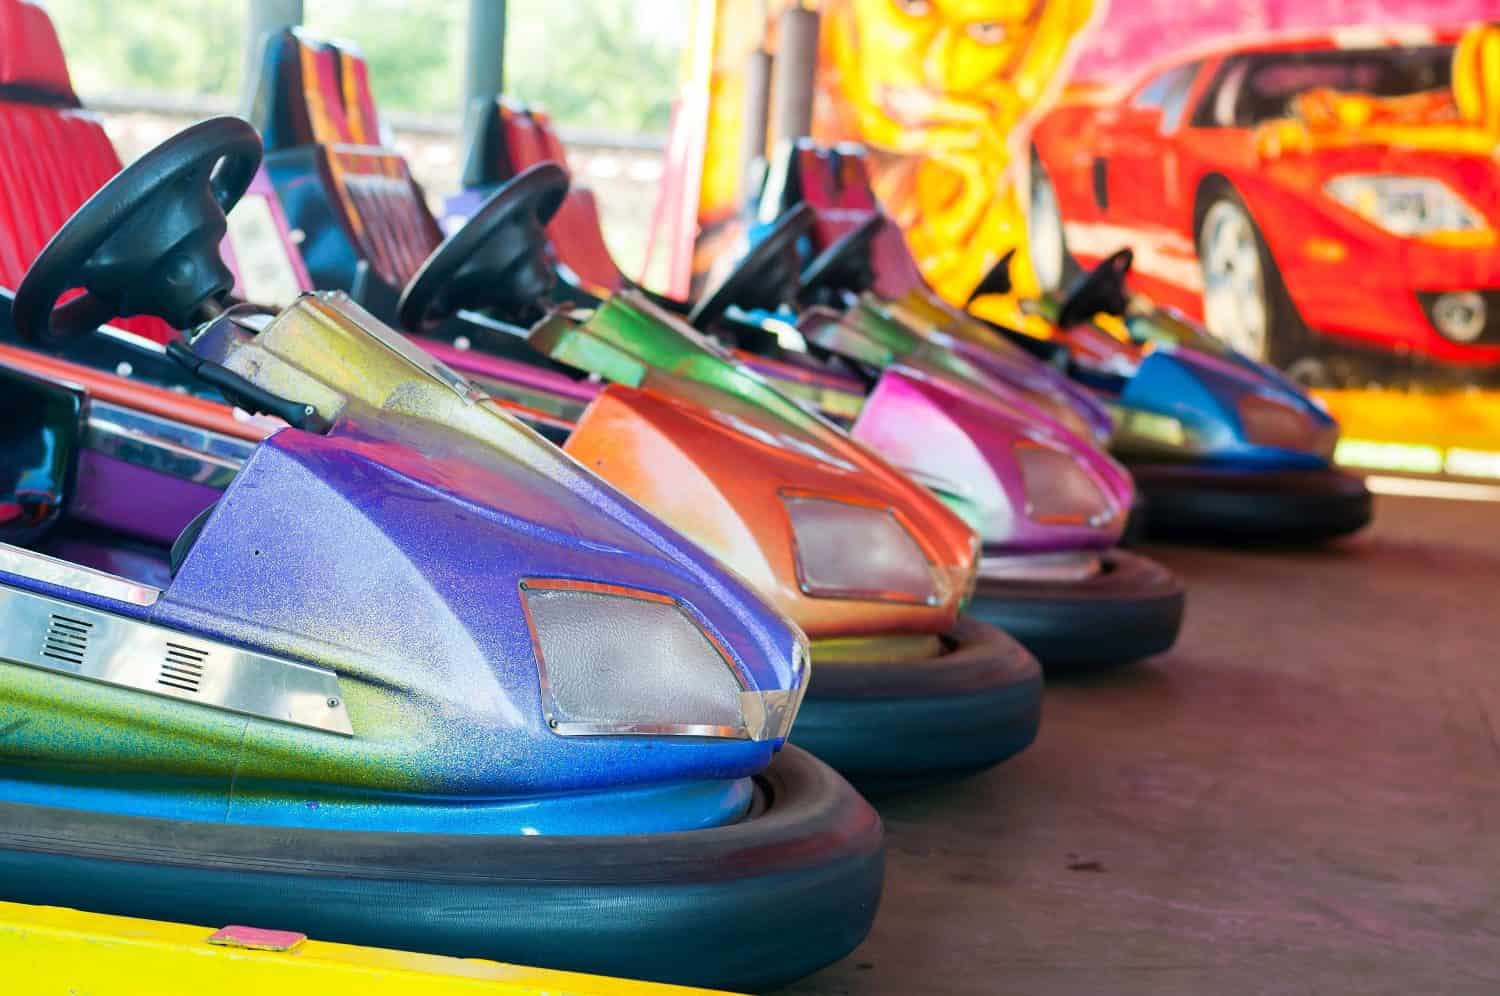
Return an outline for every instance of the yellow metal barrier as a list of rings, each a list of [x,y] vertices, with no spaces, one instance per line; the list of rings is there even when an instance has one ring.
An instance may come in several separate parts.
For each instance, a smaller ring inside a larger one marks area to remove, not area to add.
[[[0,964],[4,966],[3,992],[32,996],[256,996],[269,993],[278,996],[478,996],[687,996],[708,991],[494,963],[316,941],[285,932],[228,928],[224,930],[87,913],[68,909],[0,903]]]

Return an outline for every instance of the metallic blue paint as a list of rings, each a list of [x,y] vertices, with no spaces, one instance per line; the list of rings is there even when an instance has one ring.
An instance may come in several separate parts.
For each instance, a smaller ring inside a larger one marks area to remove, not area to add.
[[[1237,406],[1246,395],[1256,394],[1276,401],[1300,412],[1315,431],[1330,431],[1337,423],[1286,378],[1245,357],[1226,351],[1225,356],[1213,356],[1190,348],[1161,346],[1149,353],[1114,399],[1122,406],[1177,418],[1208,447],[1195,462],[1259,469],[1320,469],[1328,466],[1328,460],[1314,454],[1260,445],[1246,438]]]

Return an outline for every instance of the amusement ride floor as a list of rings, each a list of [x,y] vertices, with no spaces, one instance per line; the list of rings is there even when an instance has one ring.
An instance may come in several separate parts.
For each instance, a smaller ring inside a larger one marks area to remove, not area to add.
[[[887,887],[874,935],[848,959],[790,990],[797,993],[1239,994],[1500,993],[1500,576],[1500,504],[1382,496],[1372,530],[1323,550],[1246,552],[1161,546],[1148,549],[1190,582],[1188,621],[1177,649],[1147,665],[1051,681],[1040,740],[1028,753],[980,778],[881,801],[889,843]]]

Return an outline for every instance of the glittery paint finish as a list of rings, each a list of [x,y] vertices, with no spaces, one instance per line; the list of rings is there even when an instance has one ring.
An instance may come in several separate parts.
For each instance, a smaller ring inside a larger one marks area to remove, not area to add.
[[[636,296],[628,293],[613,297],[581,325],[558,316],[532,338],[555,358],[596,370],[610,369],[627,381],[607,388],[587,411],[564,448],[722,559],[815,637],[906,631],[939,632],[951,626],[974,567],[975,549],[972,532],[926,490],[847,435],[802,408],[687,327],[666,319]],[[941,576],[944,592],[937,606],[920,606],[870,600],[810,598],[802,592],[797,578],[793,537],[781,493],[796,491],[890,509],[913,535]]]
[[[1066,375],[1033,356],[981,320],[948,304],[924,287],[914,289],[897,300],[881,302],[888,315],[934,345],[952,351],[993,377],[1023,390],[1040,401],[1071,408],[1088,429],[1082,434],[1102,444],[1107,442],[1113,426],[1108,411],[1083,388],[1069,380]]]
[[[1168,415],[1181,421],[1206,448],[1196,462],[1269,470],[1286,469],[1316,469],[1328,466],[1328,461],[1316,455],[1256,444],[1246,438],[1238,413],[1239,401],[1249,394],[1272,398],[1301,413],[1313,432],[1336,432],[1337,422],[1278,374],[1272,376],[1248,359],[1242,361],[1235,355],[1216,357],[1192,349],[1161,347],[1147,354],[1115,400],[1124,407]]]
[[[123,806],[110,787],[128,787],[133,810],[158,815],[394,829],[460,824],[473,832],[609,833],[687,828],[736,819],[747,801],[745,777],[766,766],[776,743],[640,737],[557,737],[544,723],[531,637],[520,606],[518,584],[526,577],[594,579],[672,595],[726,646],[758,689],[790,688],[795,629],[710,558],[491,404],[418,375],[407,360],[364,334],[334,306],[307,298],[251,343],[220,344],[265,385],[293,383],[340,415],[327,436],[286,429],[262,443],[218,503],[177,576],[149,611],[0,574],[1,581],[193,633],[330,667],[339,673],[356,737],[345,738],[243,717],[20,667],[0,665],[0,713],[26,719],[3,746],[16,759],[1,793],[43,792],[53,804]]]
[[[1031,358],[993,356],[980,363],[973,362],[966,353],[952,349],[949,340],[933,340],[912,330],[914,325],[924,325],[919,319],[868,294],[861,297],[854,309],[836,318],[841,331],[878,344],[894,362],[922,370],[964,386],[1006,406],[1019,417],[1027,421],[1066,431],[1078,437],[1078,449],[1096,445],[1100,434],[1090,415],[1078,408],[1067,394],[1058,392],[1050,381],[1035,372],[1036,362]],[[817,326],[833,316],[810,312],[801,322],[816,336]]]
[[[986,550],[1022,553],[1066,549],[1105,549],[1118,543],[1133,496],[1133,484],[1127,472],[1090,442],[1072,432],[1028,399],[1023,391],[992,376],[954,354],[924,342],[868,298],[849,314],[808,312],[801,321],[811,336],[818,337],[822,325],[832,324],[872,345],[869,356],[884,356],[888,364],[852,426],[850,435],[932,488],[982,537]],[[1110,520],[1097,526],[1037,522],[1025,514],[1026,496],[1014,447],[1024,441],[1042,442],[1065,452],[1096,482],[1114,514]]]
[[[520,605],[519,582],[528,577],[599,579],[679,596],[701,614],[761,687],[780,687],[784,679],[764,656],[748,652],[761,636],[790,650],[793,634],[750,599],[706,599],[688,564],[674,564],[652,549],[662,530],[637,512],[634,531],[623,521],[599,522],[591,507],[612,497],[602,487],[586,498],[517,464],[490,460],[483,449],[408,425],[395,434],[386,420],[365,424],[346,417],[328,437],[286,429],[262,444],[221,499],[159,606],[156,621],[338,669],[357,740],[322,740],[317,757],[308,758],[304,732],[265,724],[247,735],[237,769],[241,778],[274,780],[297,763],[306,781],[373,791],[499,797],[748,775],[768,762],[772,744],[556,737],[543,721],[531,637]]]
[[[1129,506],[1131,486],[1127,472],[1107,456],[1056,426],[1019,417],[1006,405],[949,378],[918,369],[895,365],[885,371],[851,432],[856,437],[931,485],[978,530],[987,549],[1022,552],[1068,549],[1104,549],[1117,544]],[[1070,453],[1081,468],[1091,475],[1113,507],[1114,519],[1100,527],[1039,523],[1025,516],[1026,496],[1014,446],[1022,441],[1036,441]]]
[[[647,507],[734,569],[813,638],[898,632],[941,633],[952,627],[973,566],[968,530],[952,530],[946,511],[928,496],[919,501],[888,486],[881,476],[848,459],[849,444],[830,449],[784,425],[778,426],[751,404],[689,381],[666,385],[663,378],[642,389],[610,384],[587,411],[564,449]],[[791,491],[893,509],[936,567],[947,595],[935,606],[862,599],[810,598],[798,583],[795,544],[782,494]]]

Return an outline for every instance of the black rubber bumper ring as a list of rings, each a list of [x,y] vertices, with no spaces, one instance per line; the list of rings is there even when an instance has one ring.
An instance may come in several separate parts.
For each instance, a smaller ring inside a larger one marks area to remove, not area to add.
[[[1048,668],[1088,667],[1131,662],[1165,652],[1174,644],[1181,627],[1186,595],[1182,583],[1169,569],[1151,559],[1114,549],[1104,556],[1103,569],[1091,578],[1074,582],[1034,582],[981,580],[968,612],[1011,633]]]
[[[1298,471],[1263,472],[1184,465],[1135,465],[1130,468],[1147,500],[1147,530],[1150,536],[1231,543],[1315,543],[1350,534],[1369,524],[1373,514],[1372,498],[1361,477],[1334,469]]]
[[[1033,743],[1040,727],[1043,692],[1042,671],[1034,656],[1008,634],[979,620],[963,617],[945,639],[946,653],[926,661],[837,663],[820,666],[814,654],[812,680],[792,732],[793,741],[832,765],[864,791],[889,791],[961,777],[997,765]]]
[[[303,932],[318,939],[716,988],[756,991],[787,984],[844,956],[866,937],[877,907],[883,879],[883,830],[877,813],[843,778],[808,754],[789,745],[758,780],[765,809],[735,825],[665,834],[546,837],[369,833],[160,820],[18,804],[0,804],[0,899],[215,926],[237,923]]]

